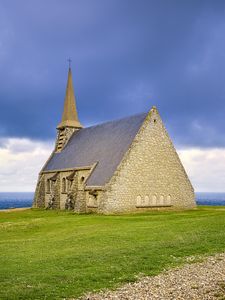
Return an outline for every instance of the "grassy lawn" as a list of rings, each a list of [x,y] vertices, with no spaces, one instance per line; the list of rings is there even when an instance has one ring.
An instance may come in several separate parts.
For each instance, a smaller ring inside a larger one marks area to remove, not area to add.
[[[184,262],[186,256],[207,255],[225,251],[225,207],[203,207],[193,211],[177,212],[156,212],[141,214],[117,216],[79,215],[68,212],[32,210],[13,212],[0,212],[0,299],[60,299],[80,296],[85,292],[106,287],[111,289],[120,283],[134,280],[138,274],[152,275],[160,272],[165,268],[171,267]]]

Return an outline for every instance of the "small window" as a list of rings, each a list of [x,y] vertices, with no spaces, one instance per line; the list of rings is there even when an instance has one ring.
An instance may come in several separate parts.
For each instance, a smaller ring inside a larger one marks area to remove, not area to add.
[[[46,191],[48,193],[50,193],[51,192],[50,179],[47,179],[47,181],[46,188],[47,186]]]
[[[71,190],[73,182],[73,180],[69,180],[68,184],[69,182],[69,190]]]
[[[80,180],[82,183],[85,179],[85,177],[83,175]]]
[[[97,195],[94,195],[94,206],[98,206],[98,204]]]
[[[64,177],[62,180],[62,193],[66,193],[66,180]]]
[[[158,120],[154,119],[154,123],[158,122],[156,121]]]

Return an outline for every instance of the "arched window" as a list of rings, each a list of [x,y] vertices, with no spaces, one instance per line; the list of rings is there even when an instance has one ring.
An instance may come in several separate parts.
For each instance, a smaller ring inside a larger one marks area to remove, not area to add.
[[[97,195],[94,195],[94,201],[93,199],[94,205],[96,208],[98,205]]]
[[[47,193],[50,193],[51,189],[50,184],[50,179],[47,179],[46,189]]]
[[[66,193],[66,180],[64,177],[62,180],[62,193]]]
[[[71,190],[73,182],[73,180],[70,180],[68,181],[69,185],[69,190]]]

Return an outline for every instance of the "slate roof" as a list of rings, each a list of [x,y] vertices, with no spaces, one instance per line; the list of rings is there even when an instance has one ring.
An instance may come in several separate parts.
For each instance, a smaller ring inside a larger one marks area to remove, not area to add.
[[[148,113],[143,113],[122,119],[105,123],[98,125],[80,129],[79,131],[74,133],[64,149],[59,153],[55,153],[45,167],[43,171],[58,170],[88,166],[90,166],[97,162],[98,163],[87,182],[87,186],[103,186],[109,181],[132,142]]]

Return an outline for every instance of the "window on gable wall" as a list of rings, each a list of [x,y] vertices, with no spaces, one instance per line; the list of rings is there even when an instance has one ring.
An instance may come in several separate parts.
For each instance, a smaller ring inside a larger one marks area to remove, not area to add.
[[[47,179],[46,186],[46,192],[49,193],[50,193],[51,189],[50,188],[50,179]]]
[[[66,180],[64,177],[62,180],[62,193],[66,193]]]
[[[68,182],[69,188],[70,191],[72,188],[73,180],[69,180]]]

